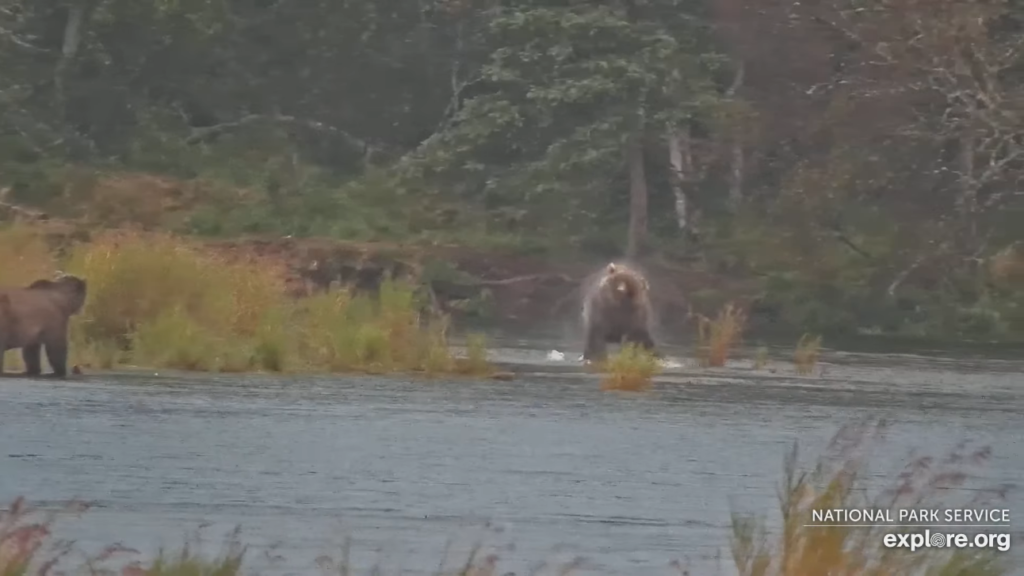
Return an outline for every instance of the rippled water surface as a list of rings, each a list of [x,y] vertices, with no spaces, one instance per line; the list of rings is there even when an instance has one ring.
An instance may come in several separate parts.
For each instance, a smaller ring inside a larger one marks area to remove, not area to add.
[[[830,353],[819,377],[797,377],[783,360],[770,371],[751,372],[748,360],[716,371],[686,367],[667,371],[652,392],[634,395],[601,392],[594,377],[583,374],[573,361],[547,361],[547,348],[505,348],[495,352],[521,375],[511,382],[422,381],[366,377],[300,377],[151,374],[92,375],[68,383],[0,379],[0,499],[23,496],[44,504],[78,497],[96,502],[94,510],[60,525],[60,535],[77,539],[89,551],[117,541],[148,552],[178,543],[202,523],[213,524],[203,532],[217,543],[220,534],[240,523],[244,541],[284,559],[252,554],[252,565],[265,574],[309,573],[318,554],[336,554],[345,535],[351,535],[356,565],[368,566],[383,556],[385,567],[430,571],[438,566],[447,538],[456,537],[453,554],[470,546],[488,520],[503,531],[487,540],[516,546],[501,553],[503,568],[521,573],[541,560],[583,555],[588,572],[658,574],[673,559],[688,561],[694,574],[719,574],[734,573],[726,561],[730,510],[776,514],[783,453],[795,439],[809,456],[817,455],[840,425],[864,415],[884,416],[894,425],[872,463],[874,472],[890,477],[914,447],[940,456],[962,440],[991,445],[995,456],[981,472],[981,484],[1019,482],[1024,475],[1024,361]],[[1024,516],[1024,498],[1015,490],[1007,503],[1016,530]]]

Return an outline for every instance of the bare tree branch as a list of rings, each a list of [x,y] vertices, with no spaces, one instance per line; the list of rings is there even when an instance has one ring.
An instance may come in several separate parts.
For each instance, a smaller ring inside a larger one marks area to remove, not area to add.
[[[333,133],[339,135],[347,141],[350,146],[365,153],[371,146],[365,141],[356,137],[345,131],[318,121],[298,118],[293,116],[276,114],[277,115],[250,114],[237,120],[204,127],[193,128],[192,133],[185,141],[187,145],[192,145],[213,140],[226,132],[262,122],[272,122],[296,124],[320,131]]]

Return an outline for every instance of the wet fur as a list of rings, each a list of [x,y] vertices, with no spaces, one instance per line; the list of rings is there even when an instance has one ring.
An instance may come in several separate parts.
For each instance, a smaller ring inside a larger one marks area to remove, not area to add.
[[[609,263],[599,281],[586,292],[583,307],[583,318],[585,341],[583,360],[587,362],[601,361],[607,357],[607,344],[633,343],[660,357],[651,335],[652,317],[648,282],[639,272],[614,263]]]
[[[70,275],[66,275],[54,280],[38,280],[26,287],[0,287],[0,352],[20,348],[25,366],[24,376],[41,376],[41,354],[44,347],[48,361],[53,369],[52,377],[65,378],[67,373],[68,335],[69,318],[80,311],[85,301],[87,286],[84,280]],[[3,374],[3,357],[0,353],[0,374]]]

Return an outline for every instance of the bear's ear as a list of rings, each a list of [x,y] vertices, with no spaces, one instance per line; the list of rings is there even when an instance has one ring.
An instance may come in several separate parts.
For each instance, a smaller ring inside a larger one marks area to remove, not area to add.
[[[609,263],[607,267],[607,273],[610,274],[614,274],[616,273],[618,269],[615,263]]]

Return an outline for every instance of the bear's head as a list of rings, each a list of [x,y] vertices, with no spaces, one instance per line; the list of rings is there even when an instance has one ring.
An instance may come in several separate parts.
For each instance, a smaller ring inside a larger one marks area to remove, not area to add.
[[[605,276],[602,280],[602,286],[609,291],[613,298],[620,303],[641,301],[646,298],[649,287],[645,278],[636,271],[614,263],[608,263]]]

